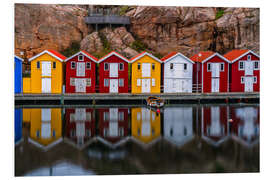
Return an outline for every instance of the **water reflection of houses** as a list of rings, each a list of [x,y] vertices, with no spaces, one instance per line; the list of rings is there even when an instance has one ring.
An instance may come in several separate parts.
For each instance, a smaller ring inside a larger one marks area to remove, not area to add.
[[[180,147],[193,139],[194,135],[193,134],[193,112],[192,107],[165,107],[164,112],[164,137],[165,139],[179,147]]]
[[[80,149],[81,149],[93,142],[95,134],[95,113],[94,109],[88,108],[69,108],[65,110],[66,129],[66,133],[65,131],[66,136],[65,141],[75,146]]]
[[[148,146],[153,144],[160,139],[161,131],[161,115],[149,109],[145,108],[132,108],[131,110],[132,126],[131,128],[132,140],[138,143],[144,147],[148,147]]]
[[[103,109],[98,109],[99,119],[98,131],[99,131],[97,138],[97,140],[108,146],[112,148],[115,148],[124,143],[128,140],[129,123],[128,120],[128,108],[101,108]]]
[[[20,144],[18,143],[22,142],[22,109],[20,108],[15,108],[15,112],[14,110],[15,116],[15,145]]]
[[[202,107],[202,128],[201,130],[202,134],[202,138],[207,142],[215,146],[219,146],[222,143],[229,138],[229,129],[228,114],[228,110],[227,106],[215,106],[207,107],[209,106],[206,106]]]
[[[28,142],[32,143],[34,145],[39,147],[44,150],[47,150],[62,141],[62,128],[61,109],[59,108],[34,108],[32,109],[23,109],[23,122],[29,122],[30,124],[30,137],[28,138]]]
[[[231,131],[233,139],[249,147],[253,146],[259,142],[259,107],[232,107],[231,110],[231,117],[233,121],[231,123]]]

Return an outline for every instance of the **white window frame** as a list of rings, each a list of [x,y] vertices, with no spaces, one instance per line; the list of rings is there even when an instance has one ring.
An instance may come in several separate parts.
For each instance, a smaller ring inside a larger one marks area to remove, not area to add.
[[[75,86],[75,78],[70,78],[70,86]]]
[[[220,63],[220,71],[223,72],[225,71],[225,63]],[[223,65],[223,70],[221,69],[221,65]]]
[[[104,66],[104,71],[109,71],[109,63],[106,63],[105,61]],[[105,68],[106,66],[106,64],[108,68],[107,69]]]
[[[124,80],[125,79],[121,78],[119,80],[119,87],[124,87]],[[120,83],[121,82],[123,83]]]
[[[86,69],[90,70],[91,68],[91,62],[86,62]],[[88,69],[87,66],[89,63],[90,67]]]
[[[253,64],[254,70],[259,70],[260,69],[260,65],[259,61],[254,61],[253,60],[254,66]],[[255,68],[255,63],[257,62],[258,64],[258,68]]]
[[[238,64],[238,70],[240,71],[244,71],[245,69],[245,61],[244,61],[239,61]],[[243,68],[241,70],[240,66],[240,63],[242,62],[243,64]]]
[[[89,87],[91,86],[91,78],[87,78],[86,81],[86,86]]]
[[[254,76],[253,79],[253,83],[255,83],[256,85],[257,81],[257,76]]]
[[[137,86],[141,86],[141,79],[137,79]]]
[[[71,61],[71,65],[71,69],[76,69],[76,62],[75,61]],[[72,67],[72,66],[74,63],[74,67]]]
[[[207,72],[211,72],[212,70],[212,63],[207,63]],[[209,70],[209,66],[210,64],[210,68]]]
[[[251,60],[251,55],[248,55],[247,58],[247,60]]]
[[[104,87],[109,87],[109,79],[104,79]],[[107,82],[107,83],[106,84],[106,82]]]
[[[79,55],[78,57],[78,61],[84,61],[84,56],[83,55]],[[79,58],[82,57],[82,59]]]
[[[119,63],[119,71],[124,71],[124,63]],[[123,68],[123,69],[120,68],[122,64]]]
[[[241,76],[241,84],[244,84],[245,82],[245,77],[243,76]]]
[[[152,86],[156,86],[155,79],[156,78],[152,78]]]

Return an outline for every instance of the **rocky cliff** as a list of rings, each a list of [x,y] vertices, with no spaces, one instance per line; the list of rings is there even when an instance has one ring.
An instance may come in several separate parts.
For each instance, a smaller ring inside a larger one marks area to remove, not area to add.
[[[48,48],[58,50],[68,56],[74,51],[81,49],[100,57],[112,50],[116,50],[126,56],[131,57],[144,50],[148,51],[159,57],[161,57],[172,51],[181,51],[184,55],[189,56],[202,50],[212,50],[223,54],[232,49],[237,48],[247,48],[259,53],[259,9],[253,8],[211,8],[189,7],[146,7],[142,6],[125,8],[123,7],[125,15],[130,17],[131,21],[131,26],[127,29],[124,27],[110,28],[106,27],[96,32],[84,23],[84,18],[87,14],[87,10],[83,6],[69,5],[45,5],[15,4],[15,54],[25,50],[27,58]]]

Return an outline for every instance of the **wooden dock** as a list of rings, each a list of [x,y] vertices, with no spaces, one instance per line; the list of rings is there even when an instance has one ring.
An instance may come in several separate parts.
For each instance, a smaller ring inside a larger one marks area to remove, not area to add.
[[[161,98],[165,100],[166,104],[175,103],[175,104],[188,103],[225,103],[223,102],[229,103],[252,102],[259,103],[259,93],[183,93],[149,94],[134,94],[128,93],[116,94],[102,93],[80,94],[69,94],[15,94],[15,104],[38,104],[42,103],[51,104],[86,104],[143,104],[146,99],[150,96],[156,96]]]

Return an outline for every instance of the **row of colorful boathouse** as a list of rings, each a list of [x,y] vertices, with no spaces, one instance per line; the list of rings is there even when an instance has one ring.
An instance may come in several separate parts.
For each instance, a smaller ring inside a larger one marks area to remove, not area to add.
[[[173,52],[160,59],[147,52],[143,52],[132,58],[128,59],[114,51],[103,57],[98,59],[85,51],[80,51],[72,56],[67,58],[58,52],[51,50],[46,50],[29,59],[31,66],[31,76],[22,78],[22,58],[15,56],[15,93],[93,93],[97,92],[102,93],[165,93],[200,92],[204,93],[217,92],[258,92],[260,79],[260,56],[250,50],[233,50],[222,56],[218,53],[210,51],[203,51],[196,54],[189,58],[178,52]]]

